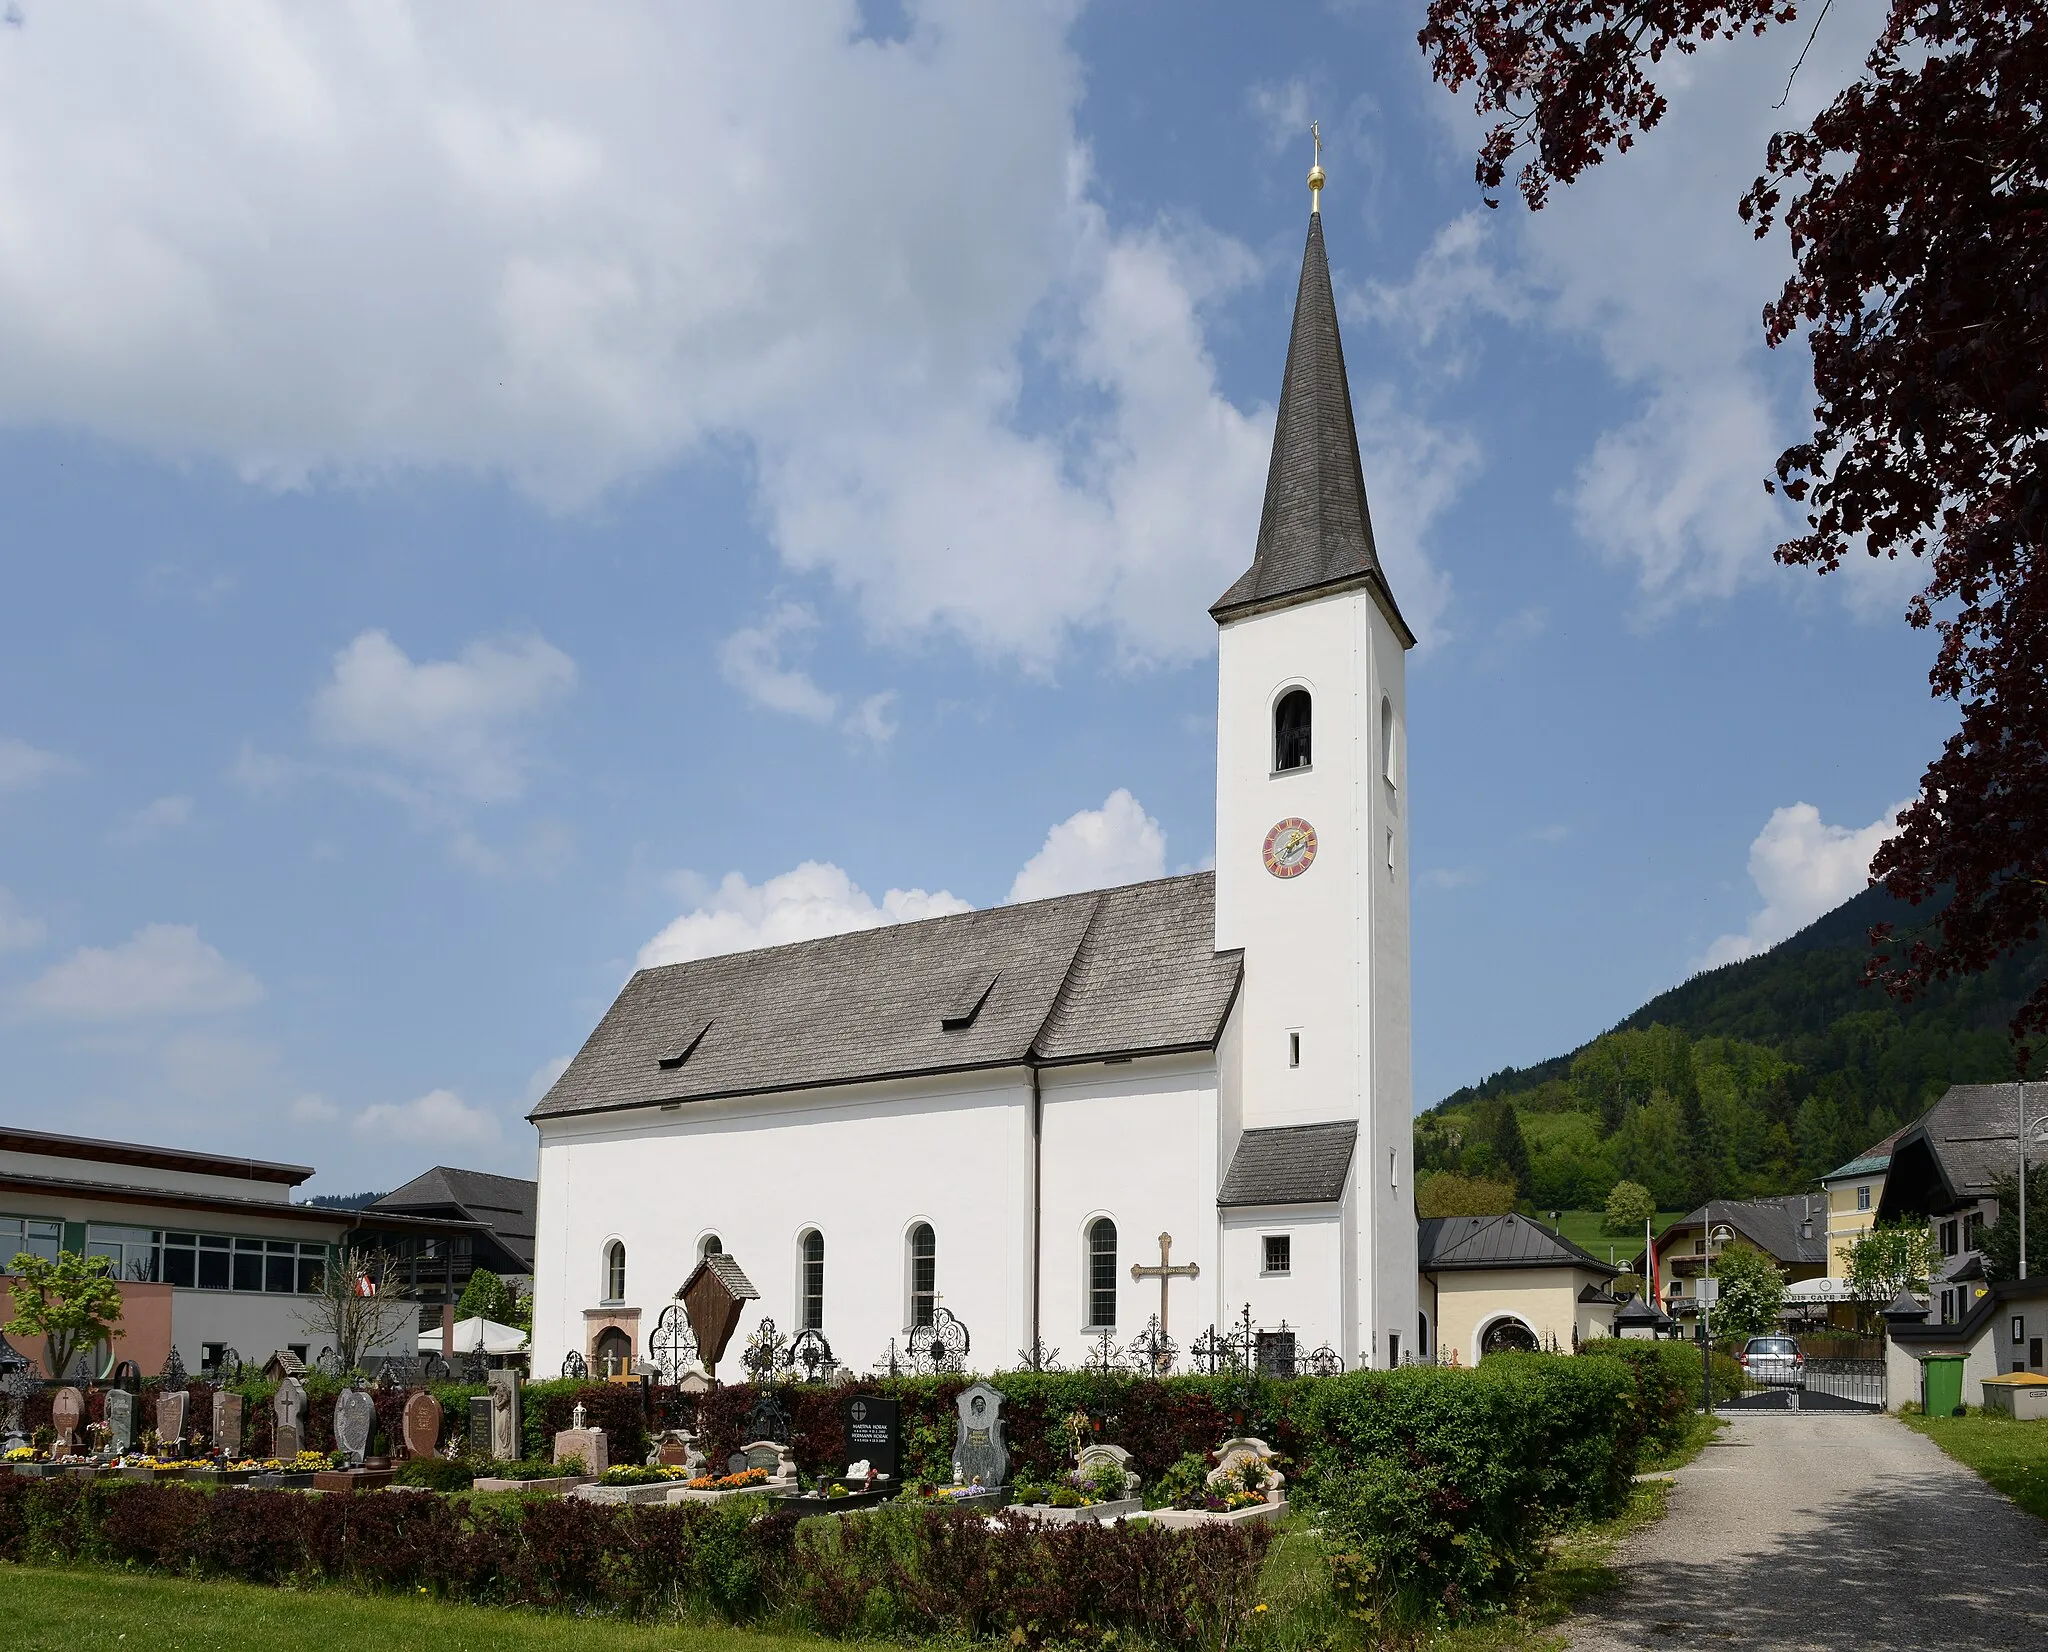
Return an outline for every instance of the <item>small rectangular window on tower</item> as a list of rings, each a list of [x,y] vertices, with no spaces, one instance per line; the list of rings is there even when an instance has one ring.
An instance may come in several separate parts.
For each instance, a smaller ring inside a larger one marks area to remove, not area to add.
[[[1287,1034],[1288,1054],[1288,1064],[1290,1068],[1298,1068],[1301,1063],[1301,1036],[1299,1032],[1291,1031]]]
[[[1263,1235],[1263,1273],[1269,1275],[1285,1275],[1291,1273],[1291,1235]]]

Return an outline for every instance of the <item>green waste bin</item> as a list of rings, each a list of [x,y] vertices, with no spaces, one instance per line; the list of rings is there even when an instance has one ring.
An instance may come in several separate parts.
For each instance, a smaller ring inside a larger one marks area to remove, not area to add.
[[[1959,1355],[1934,1355],[1923,1357],[1923,1396],[1926,1414],[1930,1416],[1950,1416],[1963,1410],[1963,1388],[1964,1358]]]

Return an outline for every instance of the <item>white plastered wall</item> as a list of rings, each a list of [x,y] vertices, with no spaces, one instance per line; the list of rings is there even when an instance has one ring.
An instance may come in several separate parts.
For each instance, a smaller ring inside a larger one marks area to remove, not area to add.
[[[1219,655],[1217,854],[1217,946],[1246,953],[1241,1010],[1243,1124],[1248,1128],[1353,1118],[1360,1124],[1351,1188],[1357,1203],[1348,1268],[1356,1301],[1343,1345],[1383,1367],[1395,1337],[1402,1354],[1417,1352],[1416,1237],[1412,1188],[1412,1106],[1404,653],[1391,625],[1370,594],[1360,589],[1233,621],[1221,628]],[[1281,694],[1299,685],[1313,696],[1312,764],[1307,770],[1273,772],[1273,711]],[[1307,819],[1317,830],[1318,856],[1307,872],[1290,880],[1265,871],[1261,850],[1270,827],[1289,816]],[[1394,737],[1391,781],[1381,742],[1381,701],[1391,709]],[[1301,1034],[1301,1064],[1290,1066],[1289,1032]]]
[[[586,1311],[600,1307],[603,1244],[615,1236],[627,1244],[627,1297],[645,1337],[696,1261],[700,1238],[715,1232],[763,1295],[744,1315],[722,1374],[764,1314],[787,1332],[798,1323],[798,1239],[813,1226],[826,1237],[824,1332],[842,1362],[867,1370],[903,1335],[908,1313],[907,1234],[920,1219],[935,1228],[939,1301],[965,1322],[973,1339],[970,1362],[983,1371],[1012,1363],[1030,1341],[1030,1073],[1010,1070],[541,1121],[534,1370],[552,1373],[568,1349],[588,1352]],[[1048,1069],[1042,1073],[1042,1337],[1071,1356],[1079,1351],[1082,1228],[1090,1214],[1109,1213],[1120,1227],[1120,1341],[1142,1327],[1158,1296],[1128,1280],[1130,1262],[1156,1260],[1156,1234],[1175,1233],[1175,1261],[1198,1260],[1213,1275],[1218,1086],[1211,1056]]]
[[[1195,1280],[1177,1279],[1169,1283],[1169,1332],[1182,1348],[1209,1323],[1206,1286],[1218,1273],[1214,1197],[1219,1173],[1216,1064],[1204,1055],[1045,1070],[1042,1077],[1044,1178],[1041,1336],[1071,1366],[1085,1353],[1086,1231],[1097,1216],[1109,1215],[1119,1231],[1116,1340],[1128,1343],[1159,1310],[1160,1284],[1130,1278],[1132,1264],[1157,1265],[1160,1233],[1172,1234],[1172,1264],[1198,1263],[1203,1272]],[[1015,1357],[1005,1349],[996,1364]]]
[[[1276,1331],[1283,1322],[1294,1332],[1299,1356],[1323,1346],[1344,1354],[1346,1329],[1345,1224],[1340,1204],[1306,1206],[1244,1207],[1228,1209],[1222,1219],[1223,1275],[1215,1306],[1217,1324],[1228,1329],[1249,1303],[1257,1327]],[[1263,1270],[1264,1238],[1282,1234],[1290,1237],[1290,1271],[1282,1276]]]

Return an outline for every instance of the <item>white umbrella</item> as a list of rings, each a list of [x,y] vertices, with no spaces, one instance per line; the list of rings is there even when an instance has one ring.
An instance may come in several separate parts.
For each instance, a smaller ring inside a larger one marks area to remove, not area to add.
[[[505,1355],[523,1352],[527,1345],[526,1333],[514,1327],[504,1325],[479,1316],[463,1319],[454,1324],[453,1352]],[[417,1346],[420,1353],[439,1353],[443,1351],[443,1337],[441,1329],[419,1332]]]

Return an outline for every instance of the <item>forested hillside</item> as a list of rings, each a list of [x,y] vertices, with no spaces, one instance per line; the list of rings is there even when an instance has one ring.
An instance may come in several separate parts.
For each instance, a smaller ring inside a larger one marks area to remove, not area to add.
[[[1447,1098],[1416,1121],[1417,1176],[1435,1172],[1514,1179],[1522,1199],[1542,1208],[1598,1208],[1619,1179],[1642,1182],[1663,1209],[1688,1209],[1709,1197],[1793,1192],[1919,1115],[1950,1083],[2008,1079],[2015,1075],[2005,1025],[2048,963],[2048,943],[1968,983],[1949,983],[1922,1001],[1903,1006],[1860,984],[1869,926],[1888,919],[1908,930],[1914,914],[1870,889],[1765,954],[1701,974],[1650,1001],[1586,1047],[1526,1069],[1508,1068]]]

